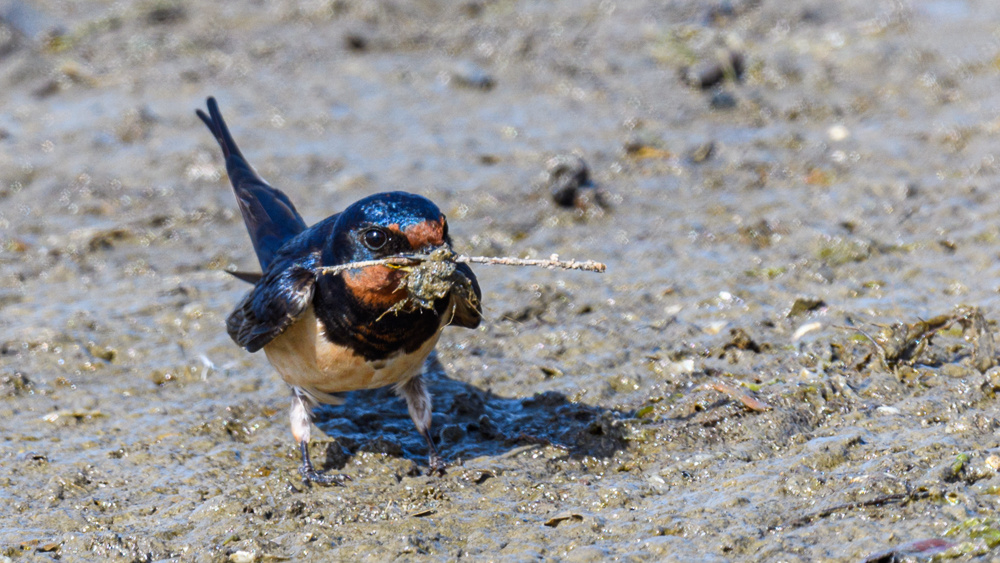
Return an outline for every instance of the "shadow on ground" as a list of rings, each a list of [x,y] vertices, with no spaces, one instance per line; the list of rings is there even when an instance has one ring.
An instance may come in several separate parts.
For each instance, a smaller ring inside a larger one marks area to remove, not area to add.
[[[483,456],[498,456],[527,444],[551,445],[565,450],[568,457],[608,457],[625,448],[624,428],[619,422],[622,412],[571,402],[563,393],[546,392],[527,398],[505,398],[449,377],[436,356],[431,355],[425,373],[433,399],[433,436],[440,453],[447,463]],[[316,426],[334,440],[327,449],[325,469],[342,469],[351,455],[364,451],[404,457],[422,466],[427,464],[426,444],[416,431],[408,413],[405,401],[395,395],[391,388],[345,393],[345,405],[324,406],[316,411]]]

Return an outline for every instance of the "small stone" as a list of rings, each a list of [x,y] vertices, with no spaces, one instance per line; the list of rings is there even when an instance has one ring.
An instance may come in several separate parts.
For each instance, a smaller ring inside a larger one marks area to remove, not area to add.
[[[89,343],[86,350],[94,357],[110,363],[114,362],[118,355],[116,350],[110,346],[102,347],[94,343]]]
[[[439,434],[442,442],[451,443],[456,443],[462,440],[466,435],[465,430],[460,425],[454,424],[443,426]]]
[[[185,20],[187,16],[186,8],[179,2],[172,2],[162,1],[153,5],[146,15],[146,19],[147,23],[155,25],[169,24],[178,23]]]
[[[791,318],[817,309],[826,306],[826,304],[821,298],[801,297],[795,300],[786,318]]]
[[[741,80],[745,66],[744,56],[740,53],[735,51],[728,51],[720,54],[717,61],[702,62],[693,68],[685,67],[680,70],[680,79],[689,86],[706,90],[721,83],[727,79],[737,82]]]
[[[846,139],[850,136],[850,132],[845,126],[841,124],[836,125],[832,126],[828,129],[828,135],[831,141],[837,142],[842,141]]]
[[[727,110],[735,108],[737,105],[737,100],[732,94],[726,91],[717,91],[711,96],[710,103],[710,108],[718,110]]]
[[[344,38],[344,43],[348,50],[359,52],[367,51],[369,44],[367,38],[360,34],[356,33],[348,33]]]
[[[695,163],[701,163],[711,158],[715,150],[715,143],[710,141],[698,146],[691,151],[690,156],[690,160]]]
[[[481,67],[469,61],[460,62],[450,73],[450,82],[456,86],[485,91],[491,90],[495,85],[495,79]]]
[[[1000,366],[994,366],[987,371],[984,375],[985,380],[983,386],[985,390],[994,393],[1000,391]]]
[[[957,364],[946,364],[941,367],[940,372],[943,375],[952,378],[961,378],[973,375],[973,374],[967,367]]]
[[[1000,457],[996,454],[992,454],[985,459],[985,464],[989,467],[995,471],[1000,471]]]
[[[556,156],[548,160],[546,167],[548,179],[548,185],[554,202],[560,207],[585,209],[589,207],[604,208],[606,204],[603,194],[591,180],[588,165],[578,156],[569,154]]]

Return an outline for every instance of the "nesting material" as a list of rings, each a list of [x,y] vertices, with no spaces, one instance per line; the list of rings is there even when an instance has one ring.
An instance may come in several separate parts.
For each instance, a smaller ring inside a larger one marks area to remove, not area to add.
[[[336,266],[322,267],[317,270],[317,275],[334,274],[348,270],[380,265],[401,269],[406,272],[397,290],[407,290],[406,298],[395,304],[384,313],[412,312],[421,309],[432,309],[436,301],[451,295],[475,309],[479,309],[479,302],[470,280],[457,269],[458,263],[469,263],[537,267],[571,269],[603,273],[607,267],[602,263],[591,261],[559,260],[558,255],[553,255],[548,259],[522,259],[510,257],[486,257],[455,254],[450,248],[441,247],[428,254],[416,254],[392,256],[383,259],[354,262]]]
[[[447,248],[439,248],[413,266],[393,266],[407,271],[396,291],[406,290],[407,294],[406,298],[396,303],[383,314],[403,312],[412,312],[418,309],[432,309],[436,301],[446,297],[450,294],[457,300],[462,301],[473,309],[479,309],[479,300],[475,293],[471,281],[457,269],[454,252]]]

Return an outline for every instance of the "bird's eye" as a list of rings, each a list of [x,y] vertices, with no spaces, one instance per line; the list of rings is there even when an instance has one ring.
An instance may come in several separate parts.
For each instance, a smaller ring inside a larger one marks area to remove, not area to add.
[[[364,245],[371,250],[377,250],[383,247],[388,241],[388,236],[386,232],[380,229],[369,229],[363,233],[362,238]]]

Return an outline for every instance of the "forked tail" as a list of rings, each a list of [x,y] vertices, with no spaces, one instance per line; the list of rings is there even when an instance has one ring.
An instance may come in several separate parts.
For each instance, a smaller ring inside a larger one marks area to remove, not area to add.
[[[239,150],[222,116],[215,98],[210,96],[207,100],[208,114],[199,109],[195,112],[211,131],[222,149],[226,162],[226,169],[236,195],[243,218],[262,269],[266,270],[279,248],[291,238],[303,231],[307,226],[288,197],[282,192],[270,186],[258,175]]]

